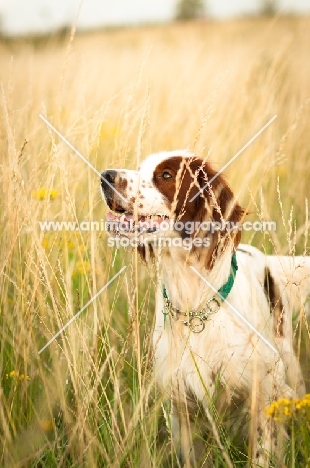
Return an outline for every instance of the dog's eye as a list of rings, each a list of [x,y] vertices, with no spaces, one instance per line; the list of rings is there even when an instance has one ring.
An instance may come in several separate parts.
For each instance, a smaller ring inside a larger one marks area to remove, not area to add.
[[[172,177],[172,175],[167,171],[166,171],[162,173],[162,178],[168,180],[166,179],[171,179]]]

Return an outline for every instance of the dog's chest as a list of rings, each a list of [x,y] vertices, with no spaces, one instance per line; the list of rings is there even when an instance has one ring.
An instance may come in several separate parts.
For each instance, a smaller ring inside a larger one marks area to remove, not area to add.
[[[226,395],[229,399],[234,394],[242,392],[252,378],[253,370],[251,355],[253,349],[249,344],[250,335],[247,329],[241,325],[227,309],[223,307],[218,312],[205,322],[205,329],[200,333],[193,333],[188,326],[169,317],[164,318],[159,308],[153,336],[154,358],[154,364],[157,383],[166,392],[174,393],[177,389],[182,388],[185,395],[194,394],[201,401],[206,397],[206,389],[211,397],[218,384],[226,390]],[[235,339],[236,335],[238,339],[237,344]]]
[[[177,323],[170,318],[166,320],[165,328],[155,330],[153,340],[155,359],[155,367],[156,379],[159,385],[165,390],[173,393],[181,388],[185,394],[190,393],[202,398],[205,394],[205,388],[212,392],[219,375],[222,382],[227,386],[227,378],[226,374],[227,366],[227,355],[221,351],[226,347],[223,341],[223,330],[220,330],[221,323],[214,323],[214,321],[207,321],[206,326],[202,333],[198,334],[193,333],[182,323]]]

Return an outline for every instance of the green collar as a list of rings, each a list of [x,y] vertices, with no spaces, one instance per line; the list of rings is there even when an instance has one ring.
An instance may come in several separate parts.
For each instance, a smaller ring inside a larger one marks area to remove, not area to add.
[[[228,296],[233,286],[238,268],[236,256],[235,252],[232,256],[231,265],[231,269],[229,277],[226,283],[222,287],[218,289],[217,293],[208,300],[205,308],[195,312],[191,311],[187,312],[183,312],[172,306],[167,294],[165,286],[163,285],[164,308],[162,312],[165,317],[169,315],[178,320],[178,315],[183,315],[187,316],[187,320],[181,320],[185,326],[189,326],[190,330],[195,333],[199,333],[205,329],[205,322],[209,317],[211,315],[217,312],[220,308],[221,304]]]

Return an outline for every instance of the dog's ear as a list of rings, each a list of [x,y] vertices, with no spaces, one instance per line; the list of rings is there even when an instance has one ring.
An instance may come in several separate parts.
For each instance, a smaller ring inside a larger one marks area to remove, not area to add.
[[[191,237],[193,241],[197,237],[203,237],[204,241],[203,245],[208,245],[207,249],[199,247],[197,249],[193,248],[198,254],[205,255],[205,267],[211,269],[215,260],[232,242],[235,249],[241,240],[241,232],[239,229],[239,224],[243,217],[244,211],[235,199],[232,191],[222,175],[217,173],[208,162],[193,158],[187,162],[180,184],[179,192],[182,192],[176,211],[179,220],[184,224],[185,228],[181,233],[182,237]],[[193,229],[185,229],[191,225]]]
[[[240,221],[242,221],[244,214],[244,210],[235,198],[233,193],[223,176],[219,175],[218,195],[216,196],[214,191],[211,197],[217,199],[216,200],[212,215],[214,222],[221,223],[226,226],[221,230],[225,238],[232,240],[236,249],[241,239]]]

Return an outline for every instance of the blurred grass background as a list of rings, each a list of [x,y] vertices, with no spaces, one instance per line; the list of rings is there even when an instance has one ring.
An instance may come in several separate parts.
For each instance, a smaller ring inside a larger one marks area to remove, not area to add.
[[[98,177],[38,118],[41,112],[100,172],[107,168],[137,168],[140,161],[151,152],[189,147],[209,158],[219,170],[275,113],[278,118],[225,172],[233,191],[249,212],[249,220],[263,219],[277,221],[276,233],[244,233],[243,240],[273,254],[309,254],[308,236],[310,153],[309,139],[310,69],[310,18],[277,17],[224,22],[200,22],[104,31],[61,37],[0,40],[0,140],[2,197],[1,202],[0,429],[1,443],[0,466],[29,467],[177,467],[164,417],[168,410],[154,385],[150,339],[154,315],[154,293],[155,273],[142,268],[136,253],[108,249],[106,232],[40,232],[38,221],[104,220],[107,209],[100,196]],[[39,356],[38,351],[124,264],[129,266],[61,336]],[[246,450],[235,450],[233,437],[228,450],[235,464],[246,466]],[[309,381],[309,335],[303,330],[303,367]],[[226,466],[213,440],[207,447],[214,466]],[[290,466],[305,466],[294,449],[289,451]]]

